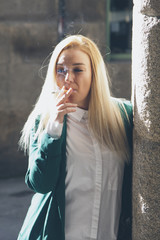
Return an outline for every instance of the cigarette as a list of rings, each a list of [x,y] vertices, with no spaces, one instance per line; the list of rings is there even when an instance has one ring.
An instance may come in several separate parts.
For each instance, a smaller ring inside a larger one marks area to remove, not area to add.
[[[55,91],[50,92],[53,94],[59,93],[62,92],[62,89],[59,89]],[[65,93],[69,90],[64,90],[64,94]]]
[[[55,91],[50,92],[53,94],[59,93],[61,91],[59,90]]]

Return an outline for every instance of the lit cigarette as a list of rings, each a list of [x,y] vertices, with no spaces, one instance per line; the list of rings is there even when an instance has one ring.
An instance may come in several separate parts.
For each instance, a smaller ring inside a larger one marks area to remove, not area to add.
[[[59,93],[61,91],[59,90],[55,91],[50,92],[53,94]]]
[[[59,93],[62,92],[62,89],[59,89],[55,91],[50,92],[53,94]],[[64,94],[65,93],[69,90],[64,90]]]

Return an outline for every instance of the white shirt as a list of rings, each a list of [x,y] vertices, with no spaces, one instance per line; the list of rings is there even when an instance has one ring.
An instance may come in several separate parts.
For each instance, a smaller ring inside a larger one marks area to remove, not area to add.
[[[97,141],[88,127],[88,112],[82,109],[77,108],[76,112],[68,114],[67,119],[66,159],[67,163],[66,168],[66,178],[65,185],[66,183],[65,196],[66,200],[65,211],[65,240],[116,240],[117,236],[121,206],[121,193],[123,176],[124,164],[121,159],[117,154],[112,152],[106,147],[102,147]],[[53,131],[49,134],[53,135]]]

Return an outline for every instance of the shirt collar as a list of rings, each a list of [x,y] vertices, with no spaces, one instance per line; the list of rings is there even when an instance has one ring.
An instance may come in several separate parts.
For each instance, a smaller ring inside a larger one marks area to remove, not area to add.
[[[78,121],[80,122],[82,119],[87,119],[88,117],[88,110],[85,110],[77,107],[76,110],[76,112],[69,113],[68,115],[74,118]]]

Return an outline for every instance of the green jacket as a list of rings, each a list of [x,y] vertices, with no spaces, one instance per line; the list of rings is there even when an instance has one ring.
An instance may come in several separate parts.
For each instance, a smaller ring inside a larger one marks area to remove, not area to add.
[[[34,139],[34,135],[40,121],[37,119],[34,127],[31,132],[30,139],[29,166],[25,179],[26,184],[37,193],[33,196],[31,204],[18,237],[18,240],[65,240],[64,228],[65,212],[65,187],[66,165],[66,119],[65,119],[61,138],[56,140],[44,132],[40,144],[37,144],[37,139]],[[131,240],[131,186],[132,164],[131,164],[125,166],[123,187],[122,194],[122,209],[119,227],[118,240]],[[120,107],[123,118],[128,139],[131,147],[132,145],[132,107],[129,102],[125,102],[124,105],[128,114],[131,123],[129,123],[122,107]]]

